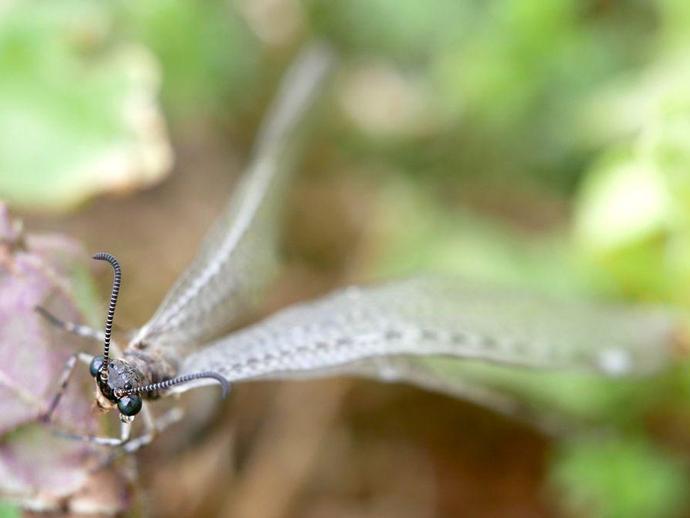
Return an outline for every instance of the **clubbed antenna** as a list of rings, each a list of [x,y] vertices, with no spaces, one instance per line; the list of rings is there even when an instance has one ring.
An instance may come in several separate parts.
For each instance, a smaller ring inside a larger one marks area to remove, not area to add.
[[[105,252],[101,252],[94,255],[92,259],[107,261],[112,267],[114,271],[114,276],[113,283],[109,305],[106,319],[104,336],[103,363],[101,369],[101,377],[107,378],[109,354],[113,322],[117,301],[121,283],[121,270],[118,260],[112,255]]]
[[[219,374],[214,372],[201,372],[182,376],[157,383],[136,387],[125,391],[125,394],[131,395],[154,391],[163,390],[171,387],[177,385],[204,378],[209,378],[218,381],[222,388],[222,397],[225,398],[229,389],[229,383],[226,378]]]

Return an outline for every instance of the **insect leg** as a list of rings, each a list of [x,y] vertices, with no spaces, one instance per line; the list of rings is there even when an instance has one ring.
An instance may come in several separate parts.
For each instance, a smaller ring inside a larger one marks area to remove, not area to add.
[[[171,409],[157,419],[155,419],[146,404],[142,410],[142,416],[144,420],[144,425],[146,429],[145,433],[138,437],[131,440],[123,446],[122,453],[132,453],[136,451],[140,448],[148,444],[160,433],[170,426],[178,421],[183,417],[184,413],[182,409],[177,407]]]
[[[131,430],[131,423],[120,422],[120,438],[72,434],[73,433],[66,432],[59,430],[54,433],[64,438],[81,441],[103,446],[117,447],[126,443],[130,440]]]
[[[92,361],[93,356],[82,352],[72,354],[65,363],[60,379],[58,389],[44,414],[40,416],[40,420],[44,422],[50,422],[52,415],[56,409],[62,396],[65,392],[74,369],[78,360],[88,365]]]
[[[131,421],[126,422],[120,422],[120,444],[125,444],[130,440],[132,427]]]
[[[113,451],[107,458],[94,469],[94,472],[109,466],[122,455],[134,453],[144,446],[148,445],[156,436],[159,433],[182,418],[184,413],[181,408],[177,407],[171,409],[156,420],[153,416],[147,405],[144,405],[140,414],[144,420],[145,433],[137,438],[131,439],[122,444],[122,447]]]
[[[102,342],[104,339],[104,334],[103,332],[90,327],[62,320],[54,315],[44,308],[36,305],[35,310],[52,325],[71,333],[79,336],[96,340]]]

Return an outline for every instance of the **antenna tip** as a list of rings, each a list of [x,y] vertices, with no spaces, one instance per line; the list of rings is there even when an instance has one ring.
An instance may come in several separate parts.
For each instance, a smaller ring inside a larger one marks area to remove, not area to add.
[[[120,267],[118,260],[111,254],[107,252],[98,252],[92,256],[92,259],[105,261],[111,264],[111,265],[117,272]]]
[[[220,375],[215,375],[217,376],[214,376],[219,382],[221,386],[222,391],[221,395],[223,399],[225,399],[230,389],[230,385],[228,381],[224,376]]]

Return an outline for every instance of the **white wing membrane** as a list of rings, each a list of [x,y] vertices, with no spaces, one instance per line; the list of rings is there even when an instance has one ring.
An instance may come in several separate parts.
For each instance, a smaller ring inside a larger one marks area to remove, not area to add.
[[[592,305],[510,290],[498,290],[460,280],[433,278],[419,278],[371,288],[350,288],[314,302],[291,307],[251,327],[220,340],[189,356],[182,365],[183,373],[211,370],[221,373],[231,381],[265,378],[313,377],[342,372],[405,380],[429,387],[435,385],[427,371],[423,380],[412,362],[401,361],[420,356],[445,356],[536,368],[580,370],[612,376],[650,373],[666,364],[671,353],[671,339],[675,324],[675,317],[662,309]]]
[[[206,238],[197,257],[171,290],[153,317],[135,336],[133,343],[147,342],[156,346],[175,347],[179,355],[231,325],[246,314],[271,278],[274,268],[277,221],[283,192],[288,178],[290,156],[295,143],[295,133],[323,83],[334,59],[326,47],[315,45],[306,50],[289,70],[257,140],[253,157],[239,186],[234,193],[225,211]]]

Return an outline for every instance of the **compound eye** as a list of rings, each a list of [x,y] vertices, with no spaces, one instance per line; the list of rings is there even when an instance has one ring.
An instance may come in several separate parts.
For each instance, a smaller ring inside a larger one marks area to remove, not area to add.
[[[133,416],[137,414],[141,410],[142,406],[142,400],[140,396],[134,395],[126,395],[121,397],[118,401],[118,408],[121,413],[126,416]]]
[[[94,357],[91,361],[89,368],[90,373],[92,377],[97,377],[99,374],[103,366],[104,360],[103,356],[99,355]]]

